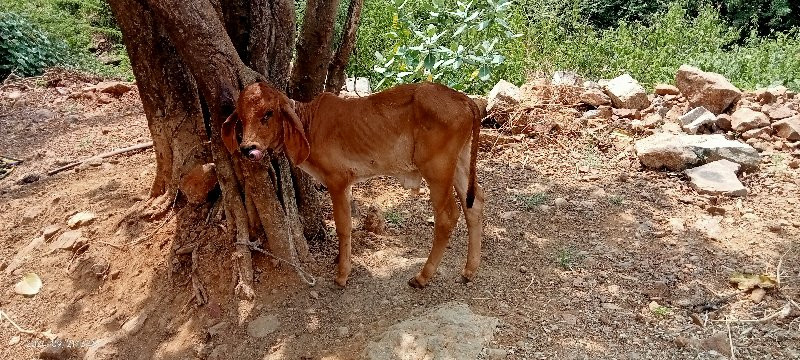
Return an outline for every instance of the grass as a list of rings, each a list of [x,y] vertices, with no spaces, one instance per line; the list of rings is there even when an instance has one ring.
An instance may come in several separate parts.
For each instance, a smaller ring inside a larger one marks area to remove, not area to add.
[[[397,226],[398,227],[402,226],[405,220],[401,213],[395,209],[389,209],[389,210],[385,212],[384,216],[387,223],[393,226]]]
[[[671,315],[672,313],[672,309],[668,307],[661,305],[658,306],[651,310],[654,315],[662,317],[666,317]]]
[[[546,204],[549,200],[549,195],[545,192],[540,192],[533,194],[521,194],[515,196],[515,201],[522,206],[525,210],[529,211],[534,209],[541,205]]]
[[[572,271],[577,263],[583,260],[583,256],[579,254],[577,250],[573,247],[562,247],[557,251],[556,256],[556,261],[559,266],[565,270]]]
[[[625,197],[622,195],[613,195],[608,198],[609,203],[615,206],[622,206],[625,202]]]

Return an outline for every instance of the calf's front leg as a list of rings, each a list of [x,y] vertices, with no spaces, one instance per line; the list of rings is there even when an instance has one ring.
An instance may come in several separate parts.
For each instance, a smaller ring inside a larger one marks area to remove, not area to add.
[[[339,250],[337,274],[334,281],[341,287],[345,287],[349,276],[351,272],[351,232],[352,228],[351,209],[351,188],[349,185],[343,187],[329,188],[333,207],[333,212],[337,235],[339,242]]]

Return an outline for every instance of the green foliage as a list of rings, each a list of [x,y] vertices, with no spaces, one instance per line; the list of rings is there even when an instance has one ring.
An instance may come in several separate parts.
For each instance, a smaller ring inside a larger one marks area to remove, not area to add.
[[[542,9],[530,16],[522,46],[526,48],[524,68],[534,71],[547,72],[560,69],[572,69],[591,78],[609,78],[627,72],[646,85],[671,82],[678,67],[686,63],[711,71],[722,73],[738,86],[744,88],[753,88],[778,83],[797,88],[800,84],[800,40],[795,31],[784,34],[776,34],[774,38],[759,38],[754,32],[742,45],[737,45],[738,32],[723,21],[716,9],[709,6],[701,7],[696,16],[692,16],[680,3],[672,3],[666,12],[655,15],[650,26],[643,23],[622,21],[614,28],[599,30],[587,23],[576,8],[569,16]]]
[[[534,193],[536,194],[524,195],[515,195],[515,201],[522,206],[525,210],[529,211],[537,208],[537,207],[546,203],[549,201],[549,195],[545,192]]]
[[[100,0],[0,0],[0,12],[6,12],[18,14],[27,20],[36,29],[42,33],[52,42],[66,43],[66,56],[62,56],[56,64],[48,64],[74,68],[108,77],[132,78],[130,65],[123,47],[120,45],[122,37],[106,1]],[[109,56],[122,58],[122,64],[118,66],[106,65],[100,62],[90,49],[95,36],[103,36],[113,44]]]
[[[53,41],[43,32],[36,28],[28,21],[22,17],[12,13],[0,12],[0,79],[5,79],[11,72],[21,76],[30,76],[40,74],[45,68],[60,62],[66,52],[66,46],[63,42]]]
[[[392,5],[393,14],[392,23],[383,25],[390,30],[387,34],[392,41],[386,49],[374,52],[376,62],[374,69],[381,79],[375,87],[380,88],[398,83],[427,81],[437,81],[461,90],[485,89],[493,84],[491,80],[498,80],[497,70],[501,69],[506,58],[501,52],[501,45],[522,35],[513,32],[509,20],[508,11],[514,3],[510,0],[491,0],[470,2],[435,0],[428,2],[415,2],[412,6],[406,0],[393,0]]]

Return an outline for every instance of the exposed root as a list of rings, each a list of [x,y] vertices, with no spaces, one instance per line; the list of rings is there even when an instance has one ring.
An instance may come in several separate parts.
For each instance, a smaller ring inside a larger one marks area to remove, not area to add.
[[[197,271],[199,262],[199,258],[196,246],[191,253],[192,262],[191,269],[191,278],[194,295],[198,305],[203,305],[208,303],[208,295],[206,290],[203,284],[199,278]]]

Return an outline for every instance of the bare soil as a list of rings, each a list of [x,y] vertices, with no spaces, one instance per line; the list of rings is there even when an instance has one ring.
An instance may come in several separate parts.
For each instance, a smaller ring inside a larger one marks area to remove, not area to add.
[[[0,309],[25,330],[49,331],[73,343],[72,357],[83,357],[88,346],[118,331],[136,315],[145,322],[103,349],[102,359],[357,359],[366,345],[391,325],[452,300],[467,303],[474,313],[500,318],[501,324],[488,348],[505,350],[509,359],[724,359],[733,348],[737,359],[800,359],[800,247],[800,171],[786,166],[792,155],[778,152],[765,155],[761,171],[742,178],[751,194],[739,199],[698,195],[680,174],[643,170],[632,152],[631,137],[572,135],[545,142],[525,137],[511,144],[484,143],[479,162],[479,178],[487,193],[483,262],[474,283],[457,283],[466,254],[466,229],[460,222],[436,279],[423,291],[405,285],[426,259],[432,231],[431,212],[426,193],[411,195],[392,179],[378,178],[359,185],[353,193],[358,205],[357,228],[371,204],[383,211],[390,227],[383,236],[356,229],[353,237],[354,271],[346,290],[332,284],[336,245],[330,208],[326,211],[330,234],[326,242],[313,245],[313,260],[304,266],[319,279],[316,287],[306,286],[289,267],[274,267],[267,257],[255,253],[256,300],[242,303],[233,296],[232,241],[224,236],[224,222],[214,211],[205,226],[178,224],[172,216],[116,230],[114,225],[138,202],[146,199],[156,163],[151,150],[119,156],[49,177],[43,173],[65,163],[150,139],[136,89],[107,104],[68,96],[87,84],[77,80],[54,89],[42,81],[29,81],[30,89],[4,88],[0,94],[0,155],[25,161],[0,183]],[[81,229],[89,247],[50,252],[51,239],[32,252],[13,275],[4,270],[14,255],[52,223],[67,231],[66,220],[77,211],[93,211],[98,219]],[[0,359],[35,359],[49,342],[20,333],[5,318],[0,321]],[[753,299],[751,292],[739,292],[728,280],[737,272],[768,275],[780,281],[780,288],[768,288],[763,299]],[[191,258],[175,251],[193,243],[198,246],[200,278],[209,292],[209,304],[196,307],[189,278]],[[261,339],[247,335],[247,323],[264,314],[277,317],[278,329]],[[27,298],[14,293],[15,283],[27,272],[39,274],[44,284],[39,294]],[[779,312],[787,305],[791,310],[765,321],[755,321]],[[7,96],[19,89],[23,95],[14,101]]]

